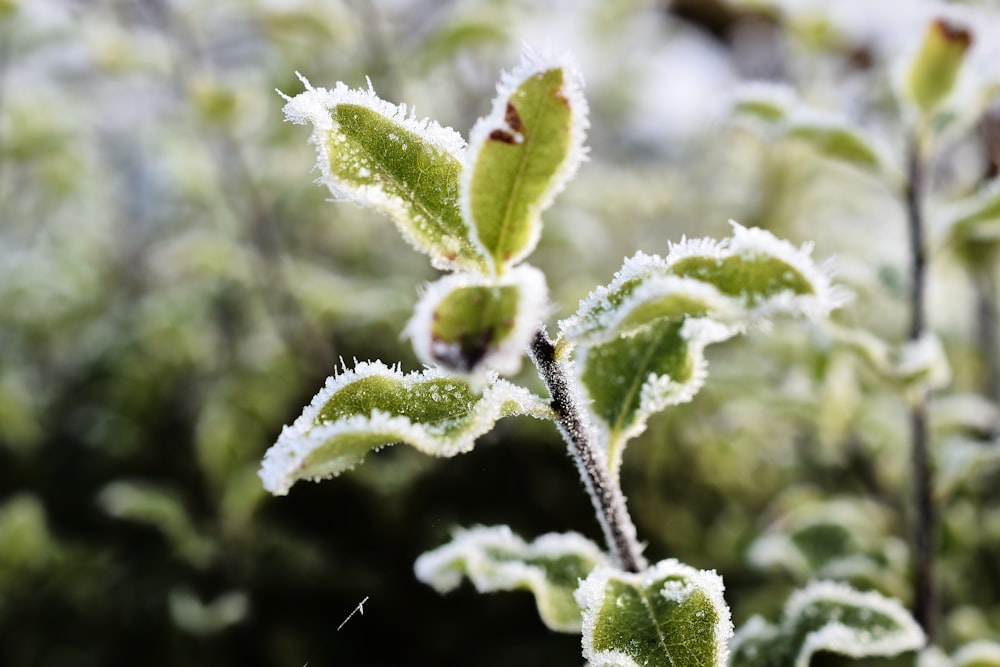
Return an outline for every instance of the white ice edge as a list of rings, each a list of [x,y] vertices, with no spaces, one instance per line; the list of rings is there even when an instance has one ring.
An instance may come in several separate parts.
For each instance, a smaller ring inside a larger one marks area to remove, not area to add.
[[[536,604],[545,621],[564,631],[577,631],[578,623],[570,623],[550,617],[546,618],[552,586],[548,581],[543,566],[529,564],[520,559],[537,558],[554,560],[569,555],[579,556],[599,566],[607,566],[611,560],[594,543],[577,533],[547,533],[528,543],[513,533],[508,526],[479,526],[456,531],[451,542],[419,556],[413,567],[417,578],[442,594],[455,589],[466,576],[479,592],[505,591],[525,587],[532,591],[536,599]],[[487,550],[501,551],[510,555],[515,560],[497,561],[488,554]]]
[[[468,148],[465,152],[464,167],[460,176],[460,210],[470,229],[474,244],[485,257],[491,256],[480,240],[471,210],[470,192],[475,163],[480,152],[494,130],[501,129],[517,134],[508,125],[505,119],[508,100],[525,81],[534,76],[553,69],[562,69],[564,76],[562,90],[571,110],[570,147],[566,157],[549,184],[548,188],[532,209],[537,215],[546,209],[574,175],[582,162],[587,158],[586,133],[589,126],[589,106],[583,93],[584,79],[572,54],[545,52],[538,54],[525,46],[520,64],[509,72],[503,72],[497,86],[490,113],[477,120],[470,132]],[[509,263],[513,264],[522,259],[534,249],[541,234],[541,225],[537,223],[532,231],[532,238],[521,255],[510,259]]]
[[[524,354],[534,333],[549,311],[548,291],[544,273],[532,266],[523,264],[497,277],[464,272],[447,275],[428,285],[402,335],[411,340],[418,358],[425,364],[432,365],[437,363],[433,348],[434,342],[431,335],[431,326],[435,318],[435,312],[441,302],[456,289],[471,287],[515,287],[519,293],[517,313],[509,335],[499,346],[483,357],[478,366],[467,375],[473,386],[480,386],[492,371],[502,375],[514,375],[520,370]]]
[[[362,378],[377,375],[392,378],[405,387],[435,379],[454,378],[457,385],[464,380],[435,369],[430,369],[405,375],[396,367],[389,367],[380,362],[358,362],[354,368],[329,378],[324,386],[293,424],[284,427],[276,443],[266,451],[259,473],[265,489],[275,495],[286,495],[293,484],[301,478],[302,467],[308,457],[332,438],[353,433],[377,434],[392,437],[399,442],[404,442],[427,454],[442,457],[449,457],[472,450],[477,438],[489,431],[502,416],[505,403],[514,402],[523,414],[542,414],[540,400],[524,388],[491,376],[482,394],[471,408],[464,428],[453,436],[444,436],[431,426],[415,423],[403,416],[393,416],[375,409],[368,414],[358,414],[314,426],[316,418],[326,403],[342,388]],[[351,465],[326,472],[321,470],[309,477],[313,481],[340,473]]]
[[[830,581],[821,581],[812,583],[791,595],[785,605],[782,617],[782,626],[794,623],[794,619],[808,612],[808,607],[818,601],[868,609],[875,613],[891,618],[898,626],[898,630],[879,637],[869,637],[869,641],[862,644],[859,640],[858,631],[838,623],[828,624],[808,635],[796,659],[796,667],[808,667],[810,656],[818,650],[831,650],[852,657],[890,655],[923,647],[926,641],[924,633],[908,611],[896,600],[885,597],[875,592],[860,592],[843,583]]]
[[[567,555],[579,555],[601,565],[609,563],[608,557],[592,542],[578,533],[546,533],[529,543],[513,533],[509,526],[499,526],[478,526],[456,531],[451,541],[420,556],[414,566],[417,578],[442,593],[452,590],[458,586],[464,576],[470,579],[478,591],[485,592],[510,589],[524,583],[531,584],[532,590],[541,591],[540,587],[546,585],[543,568],[520,561],[495,561],[486,554],[487,548],[509,553],[515,558],[557,558]],[[450,566],[457,561],[463,562],[466,570],[463,574]]]
[[[688,581],[687,591],[702,590],[707,596],[719,617],[713,632],[719,659],[717,664],[724,665],[728,662],[729,642],[733,635],[733,627],[730,610],[724,599],[724,584],[722,578],[713,570],[700,570],[673,559],[665,559],[639,573],[629,573],[610,567],[597,567],[576,589],[575,597],[583,615],[583,656],[595,667],[641,667],[622,651],[603,651],[593,648],[594,633],[605,598],[607,585],[613,579],[639,589],[648,589],[657,581],[673,576],[680,576]],[[677,591],[672,589],[669,595],[674,595]]]

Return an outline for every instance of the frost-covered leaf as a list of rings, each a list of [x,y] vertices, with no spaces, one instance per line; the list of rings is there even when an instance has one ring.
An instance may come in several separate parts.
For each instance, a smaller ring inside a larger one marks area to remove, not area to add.
[[[331,378],[294,423],[284,428],[278,440],[266,453],[259,474],[267,490],[276,495],[285,495],[296,481],[304,479],[316,481],[339,474],[362,461],[368,452],[395,443],[405,443],[427,454],[442,457],[451,457],[471,450],[477,438],[490,430],[499,418],[520,414],[548,417],[550,411],[543,401],[526,390],[501,379],[490,379],[481,394],[474,391],[467,380],[433,369],[407,374],[378,362],[363,362]]]
[[[950,667],[1000,667],[1000,642],[982,640],[969,643],[961,647],[953,656],[950,663]]]
[[[951,379],[951,369],[940,340],[933,333],[926,333],[918,339],[893,346],[866,330],[832,327],[830,330],[836,342],[854,351],[885,379],[899,385],[903,388],[918,391],[931,391],[946,387]]]
[[[576,313],[559,324],[565,338],[577,345],[579,377],[590,401],[590,407],[606,437],[609,464],[614,471],[620,465],[623,442],[644,431],[647,418],[665,407],[691,400],[705,379],[704,348],[779,314],[823,317],[844,300],[844,294],[831,285],[829,275],[811,261],[809,247],[797,248],[760,229],[747,229],[733,222],[734,236],[724,240],[698,239],[672,244],[666,257],[638,254],[627,261],[608,286],[598,288],[582,301]]]
[[[422,298],[405,332],[412,339],[417,355],[424,363],[441,366],[455,372],[469,375],[477,385],[490,369],[507,376],[519,371],[526,347],[545,314],[547,303],[547,291],[544,274],[529,265],[522,265],[499,277],[493,278],[480,274],[461,273],[449,275],[432,284]]]
[[[786,602],[780,623],[774,626],[758,616],[750,619],[736,634],[732,643],[732,667],[807,667],[814,653],[826,651],[854,658],[892,655],[921,648],[926,640],[921,629],[899,602],[872,592],[860,592],[846,585],[832,582],[816,582],[792,594]]]
[[[585,154],[583,146],[587,124],[587,105],[582,93],[582,78],[568,58],[537,57],[529,53],[525,55],[522,65],[502,78],[490,114],[477,122],[470,135],[469,162],[461,178],[462,208],[467,220],[471,221],[484,253],[492,259],[494,270],[499,274],[528,255],[535,248],[541,232],[541,214],[574,173]]]
[[[893,517],[881,506],[869,500],[853,497],[828,499],[803,497],[801,493],[790,493],[778,501],[785,508],[779,511],[778,518],[750,545],[747,558],[753,566],[763,569],[780,569],[802,582],[812,579],[836,579],[867,588],[876,587],[884,593],[905,594],[908,582],[900,575],[907,570],[907,547],[905,541],[892,535]]]
[[[403,105],[396,106],[377,97],[370,84],[368,90],[352,89],[339,82],[333,90],[313,87],[304,79],[306,91],[288,100],[284,108],[287,120],[300,124],[312,124],[314,129],[311,141],[317,148],[321,180],[336,198],[349,199],[388,215],[410,243],[429,256],[436,268],[484,271],[486,260],[472,240],[470,231],[461,214],[459,203],[459,182],[465,145],[464,139],[455,131],[428,120],[419,120]]]
[[[727,646],[733,631],[729,609],[724,600],[722,579],[713,571],[698,570],[669,558],[637,574],[627,573],[607,567],[596,568],[580,585],[576,593],[577,601],[583,611],[583,656],[595,667],[723,667],[729,654]]]
[[[624,443],[644,431],[649,417],[669,406],[689,401],[702,386],[707,373],[703,350],[708,344],[726,339],[736,333],[733,329],[706,319],[688,319],[680,321],[661,319],[628,336],[578,350],[580,380],[589,399],[589,407],[605,433],[610,468],[615,471],[620,467]]]
[[[972,33],[966,28],[940,17],[928,26],[922,43],[909,64],[906,72],[902,91],[905,97],[923,113],[927,114],[934,110],[954,89],[967,52],[972,44]]]
[[[459,529],[449,543],[420,556],[415,565],[416,578],[443,593],[454,590],[466,576],[480,592],[528,589],[534,594],[540,617],[550,629],[562,632],[579,632],[581,627],[581,612],[574,599],[574,592],[579,584],[595,567],[609,565],[609,558],[595,544],[576,533],[542,535],[530,543],[525,542],[506,526]]]

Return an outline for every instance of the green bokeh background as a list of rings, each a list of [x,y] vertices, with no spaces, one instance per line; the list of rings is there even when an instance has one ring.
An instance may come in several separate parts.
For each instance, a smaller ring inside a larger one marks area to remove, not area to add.
[[[468,587],[443,597],[415,581],[411,564],[420,553],[443,543],[453,526],[508,523],[524,537],[571,529],[601,539],[588,500],[554,427],[527,418],[506,420],[470,454],[443,462],[393,447],[333,482],[297,485],[287,498],[267,497],[255,473],[263,453],[338,365],[367,358],[419,368],[400,333],[431,270],[385,220],[347,204],[326,202],[304,128],[282,122],[280,91],[299,92],[298,69],[316,85],[366,85],[464,133],[488,109],[499,70],[516,64],[522,44],[572,46],[582,63],[591,107],[590,161],[546,216],[545,234],[532,262],[546,271],[560,318],[636,250],[660,252],[683,235],[726,236],[729,217],[797,241],[816,239],[816,257],[841,256],[841,277],[858,295],[840,320],[894,341],[905,332],[905,245],[898,199],[870,176],[824,160],[801,146],[771,144],[716,117],[728,85],[761,75],[801,85],[811,101],[860,116],[895,151],[900,132],[889,89],[890,59],[822,18],[707,2],[330,1],[312,0],[0,0],[0,664],[6,667],[446,665],[580,665],[579,637],[546,631],[527,592],[478,596]],[[625,455],[624,487],[650,558],[672,557],[722,573],[738,625],[753,613],[776,614],[787,592],[840,556],[861,554],[864,567],[847,579],[906,599],[906,407],[895,388],[810,326],[796,322],[712,348],[710,383],[696,401],[659,417]],[[1000,501],[996,430],[996,379],[983,362],[974,277],[995,296],[992,246],[960,255],[941,244],[932,270],[932,325],[945,343],[955,379],[933,422],[943,482],[942,574],[946,649],[974,639],[1000,639]],[[795,511],[825,518],[831,499],[875,509],[845,538],[843,513],[799,536],[813,559],[803,567],[746,557],[761,532],[781,533]],[[946,197],[971,190],[989,166],[974,128],[951,151],[936,182]],[[677,112],[703,99],[694,120]],[[341,623],[365,597],[364,613]]]

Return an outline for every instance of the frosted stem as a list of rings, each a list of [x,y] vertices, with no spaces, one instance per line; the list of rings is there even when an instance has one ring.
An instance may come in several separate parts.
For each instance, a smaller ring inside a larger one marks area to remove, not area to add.
[[[571,363],[556,358],[556,348],[543,329],[536,332],[530,351],[531,358],[550,394],[552,408],[558,416],[557,424],[577,465],[579,472],[592,501],[609,549],[620,567],[626,571],[639,572],[648,566],[637,538],[636,530],[626,506],[625,499],[618,482],[609,474],[605,455],[593,438],[595,431],[582,407],[580,398],[571,381]]]
[[[933,472],[928,440],[926,393],[922,391],[913,400],[910,416],[912,481],[914,509],[913,542],[915,570],[914,575],[914,614],[927,636],[930,644],[934,642],[936,634],[937,589],[935,580],[936,510],[933,494]],[[921,137],[916,135],[910,140],[905,198],[911,263],[911,279],[910,300],[911,316],[909,335],[910,340],[920,339],[926,330],[925,299],[926,271],[926,255],[924,237],[923,200],[926,183],[926,167]]]

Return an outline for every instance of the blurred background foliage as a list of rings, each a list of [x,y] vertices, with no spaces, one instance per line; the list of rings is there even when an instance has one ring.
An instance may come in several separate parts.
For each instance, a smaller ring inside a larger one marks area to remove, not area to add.
[[[600,539],[587,499],[554,427],[527,419],[505,421],[470,454],[447,462],[426,459],[405,448],[389,449],[335,482],[299,486],[286,498],[267,498],[255,474],[262,454],[343,358],[417,364],[399,333],[430,270],[386,221],[350,205],[330,203],[316,184],[305,129],[282,123],[280,91],[299,92],[296,69],[317,85],[373,83],[380,95],[465,132],[489,107],[498,71],[516,64],[522,45],[571,49],[580,61],[592,110],[591,159],[549,213],[535,263],[547,272],[560,317],[637,250],[660,252],[683,235],[724,236],[729,217],[816,246],[816,257],[836,256],[840,280],[857,294],[837,322],[897,344],[905,338],[906,249],[903,210],[897,195],[878,180],[789,142],[770,142],[725,121],[726,95],[738,81],[760,78],[790,83],[810,102],[861,123],[890,155],[903,156],[903,127],[890,90],[897,55],[941,9],[968,11],[984,63],[1000,37],[991,3],[825,2],[426,0],[0,0],[0,664],[5,666],[220,665],[579,665],[579,637],[545,631],[528,593],[478,596],[468,587],[444,598],[414,581],[411,563],[460,525],[508,523],[524,537],[572,529]],[[660,417],[626,455],[623,483],[649,555],[719,570],[738,625],[752,613],[776,614],[789,590],[811,577],[840,578],[908,600],[906,405],[899,388],[832,332],[799,323],[712,347],[709,383],[695,401]],[[1000,640],[1000,457],[997,431],[996,234],[933,235],[930,323],[944,342],[954,379],[932,406],[942,520],[945,650],[979,639]],[[944,206],[996,176],[1000,155],[996,111],[950,143],[935,164],[933,204]],[[365,613],[340,624],[366,596]]]

